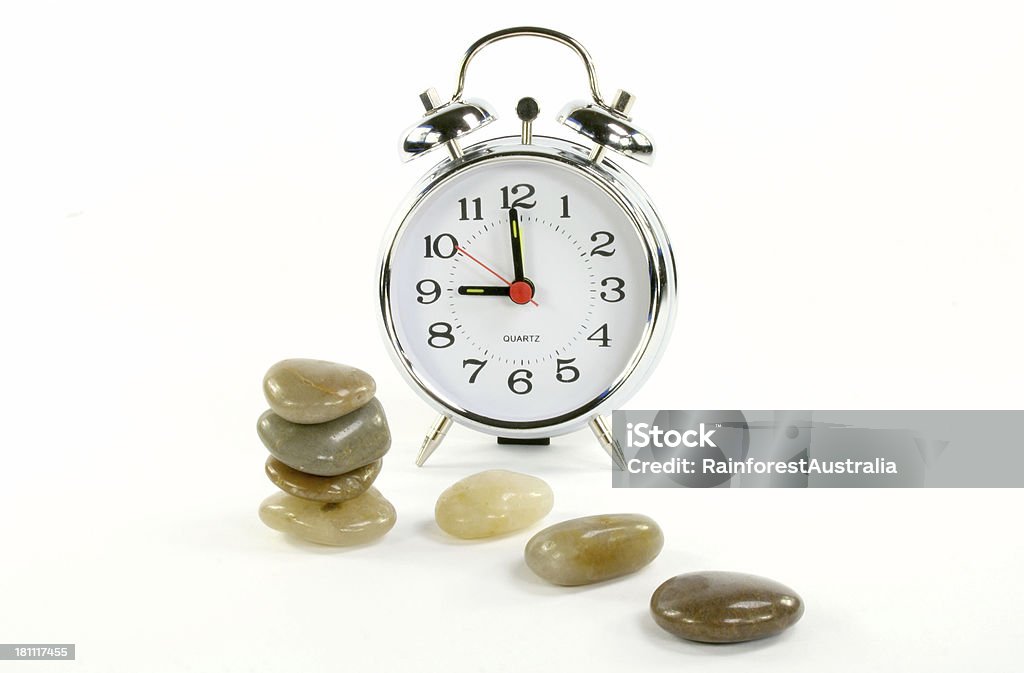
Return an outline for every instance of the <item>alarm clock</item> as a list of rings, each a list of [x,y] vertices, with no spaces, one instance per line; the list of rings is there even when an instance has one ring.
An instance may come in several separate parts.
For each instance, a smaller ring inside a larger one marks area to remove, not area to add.
[[[652,203],[641,187],[610,155],[652,164],[655,151],[650,137],[635,127],[629,115],[634,96],[620,90],[608,103],[600,94],[592,58],[580,43],[563,33],[534,26],[501,30],[477,40],[463,56],[454,95],[444,102],[432,88],[420,95],[426,114],[402,137],[400,151],[406,162],[438,149],[445,155],[418,183],[398,211],[383,245],[379,265],[380,320],[391,354],[403,376],[439,416],[430,429],[416,461],[421,466],[441,442],[453,422],[497,437],[499,443],[548,444],[551,438],[588,426],[620,468],[623,455],[602,416],[634,394],[658,361],[673,321],[676,298],[676,273],[669,240]],[[573,49],[586,68],[592,100],[568,103],[557,119],[576,134],[570,139],[532,134],[540,106],[533,98],[523,97],[515,108],[522,125],[520,135],[487,139],[464,147],[464,139],[496,119],[495,110],[482,100],[462,98],[468,64],[482,48],[500,40],[524,36],[547,38]]]

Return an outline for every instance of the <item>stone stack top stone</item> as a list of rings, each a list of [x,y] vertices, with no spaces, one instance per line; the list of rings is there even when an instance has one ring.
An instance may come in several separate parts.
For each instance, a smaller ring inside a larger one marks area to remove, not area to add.
[[[263,391],[270,408],[280,417],[292,423],[303,424],[316,424],[329,422],[365,406],[376,394],[375,380],[367,373],[354,367],[322,360],[297,358],[283,360],[275,364],[266,372],[263,382]]]

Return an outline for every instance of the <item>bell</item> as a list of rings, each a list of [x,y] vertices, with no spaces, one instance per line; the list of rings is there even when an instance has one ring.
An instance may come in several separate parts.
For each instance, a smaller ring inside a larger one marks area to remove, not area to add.
[[[497,119],[488,103],[478,99],[456,100],[442,104],[435,90],[431,88],[419,96],[426,110],[426,114],[419,122],[404,134],[400,149],[402,161],[409,161],[439,146],[446,146],[453,158],[458,158],[463,154],[457,140]]]
[[[605,149],[610,149],[647,165],[652,165],[654,158],[654,146],[649,136],[632,125],[628,113],[634,100],[632,94],[619,90],[616,95],[614,103],[609,107],[595,103],[580,101],[571,102],[564,107],[558,117],[558,121],[594,142],[596,146],[591,158],[598,162]]]

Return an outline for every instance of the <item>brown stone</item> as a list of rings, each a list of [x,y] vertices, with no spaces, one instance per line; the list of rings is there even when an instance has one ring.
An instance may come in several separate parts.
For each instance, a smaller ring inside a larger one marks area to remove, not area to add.
[[[367,465],[337,476],[325,477],[308,474],[294,469],[272,457],[268,457],[265,466],[265,471],[269,479],[283,491],[300,498],[322,502],[336,503],[352,499],[364,493],[373,483],[380,472],[382,465],[381,458]]]
[[[768,637],[779,633],[796,623],[802,616],[804,609],[803,600],[791,589],[775,581],[758,576],[731,572],[696,572],[676,576],[663,583],[654,593],[651,599],[651,612],[657,624],[670,633],[689,640],[711,643],[735,643]]]

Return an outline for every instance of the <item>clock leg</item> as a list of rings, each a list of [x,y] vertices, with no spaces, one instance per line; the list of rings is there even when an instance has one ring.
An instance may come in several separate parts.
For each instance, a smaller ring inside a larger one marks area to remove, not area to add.
[[[596,415],[589,422],[589,426],[595,435],[602,448],[607,452],[617,467],[621,470],[626,470],[625,458],[620,445],[615,439],[610,429],[602,416]]]
[[[416,466],[422,466],[435,450],[441,444],[452,424],[451,416],[440,414],[432,425],[424,440],[420,451],[416,459]]]

